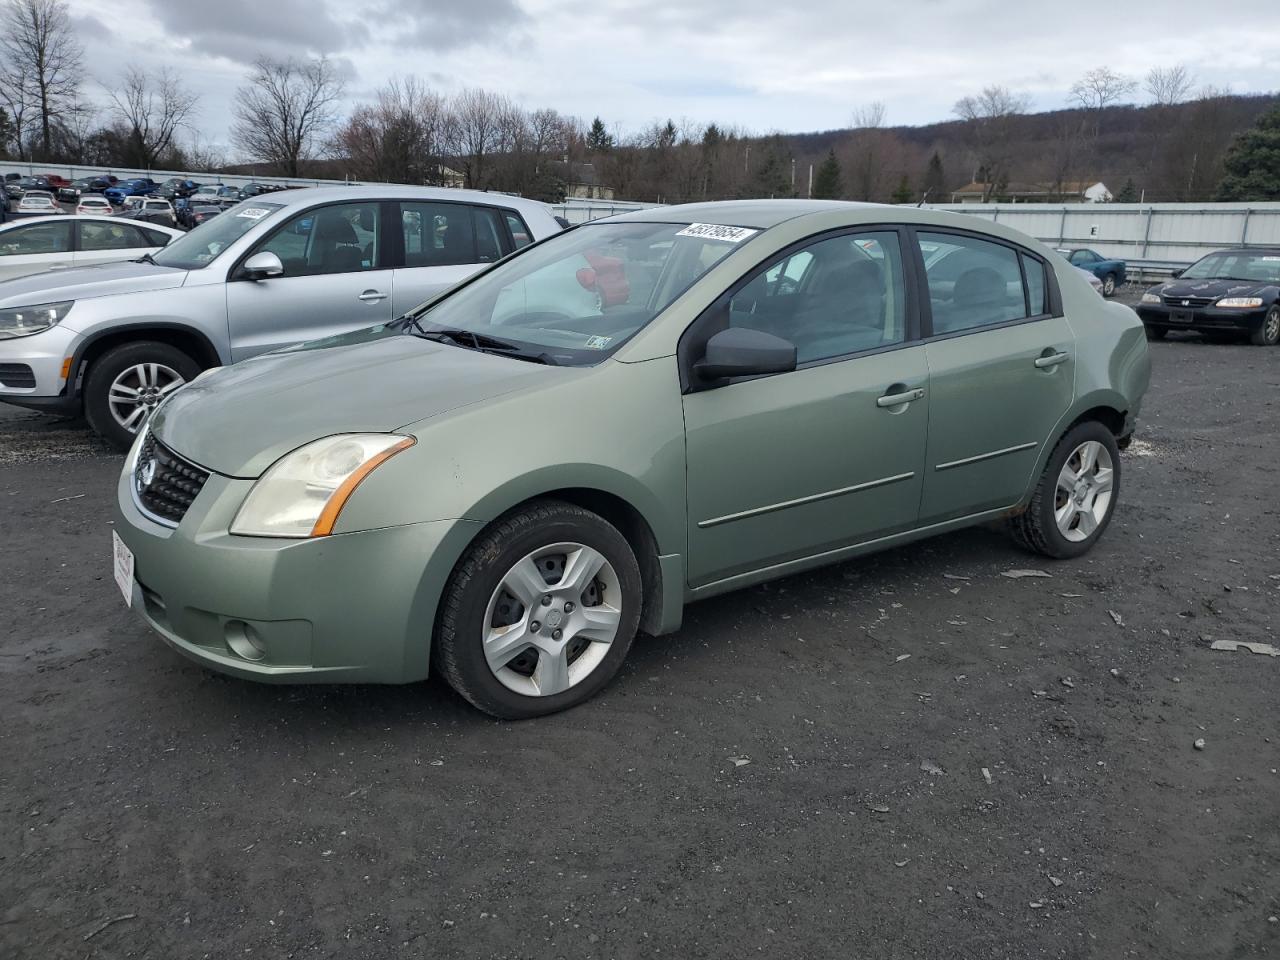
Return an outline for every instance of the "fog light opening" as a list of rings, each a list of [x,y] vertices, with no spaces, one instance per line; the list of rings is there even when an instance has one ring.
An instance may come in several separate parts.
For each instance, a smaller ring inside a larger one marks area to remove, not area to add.
[[[260,661],[266,656],[266,646],[258,632],[249,624],[240,620],[230,620],[225,624],[224,633],[227,644],[231,651],[241,658],[251,661]]]

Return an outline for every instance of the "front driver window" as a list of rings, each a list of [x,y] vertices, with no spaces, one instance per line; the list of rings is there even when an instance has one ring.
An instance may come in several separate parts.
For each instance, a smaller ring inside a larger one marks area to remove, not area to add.
[[[812,244],[786,255],[767,267],[730,300],[730,325],[764,331],[796,344],[798,364],[823,360],[901,343],[905,341],[905,286],[899,235],[890,230],[832,237]]]
[[[291,277],[360,272],[376,269],[379,258],[380,203],[374,202],[333,205],[305,211],[288,220],[252,253],[270,252],[276,254],[284,265],[284,277]]]
[[[0,256],[15,255],[32,255],[68,252],[71,247],[71,223],[35,224],[0,234]]]

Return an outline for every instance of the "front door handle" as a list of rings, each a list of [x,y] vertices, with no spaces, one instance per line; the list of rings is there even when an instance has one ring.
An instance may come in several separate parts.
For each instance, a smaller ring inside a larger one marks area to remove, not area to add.
[[[921,399],[925,396],[925,390],[920,388],[882,396],[876,400],[877,407],[884,408],[897,407]]]
[[[1064,362],[1070,358],[1068,352],[1058,352],[1040,356],[1034,362],[1035,367],[1042,369],[1050,369]]]
[[[388,295],[382,293],[376,290],[371,289],[365,291],[357,297],[364,302],[368,302],[375,303],[387,299]]]

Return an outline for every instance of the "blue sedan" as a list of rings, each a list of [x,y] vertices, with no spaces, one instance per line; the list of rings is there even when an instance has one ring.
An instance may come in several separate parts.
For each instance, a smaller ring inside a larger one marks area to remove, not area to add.
[[[1089,248],[1058,248],[1058,252],[1068,259],[1071,264],[1096,276],[1102,282],[1102,292],[1105,297],[1112,296],[1118,286],[1126,282],[1126,264],[1123,260],[1105,258]]]

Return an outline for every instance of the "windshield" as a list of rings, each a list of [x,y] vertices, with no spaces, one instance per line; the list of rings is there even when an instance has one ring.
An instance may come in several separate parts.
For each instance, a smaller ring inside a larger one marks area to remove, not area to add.
[[[234,242],[263,220],[282,209],[280,204],[255,203],[249,206],[238,206],[233,214],[209,220],[174,241],[153,257],[153,263],[163,266],[189,270],[202,268],[211,263]]]
[[[1280,254],[1269,252],[1230,251],[1211,254],[1198,261],[1182,273],[1181,279],[1234,279],[1275,284],[1280,282]]]
[[[758,230],[663,223],[601,223],[585,225],[537,245],[501,264],[425,311],[416,312],[405,332],[429,335],[444,331],[460,331],[472,336],[456,342],[481,348],[479,338],[497,339],[528,355],[543,355],[556,364],[587,365],[600,361],[655,318],[671,302],[739,244],[757,234]],[[426,242],[443,244],[440,224]]]

